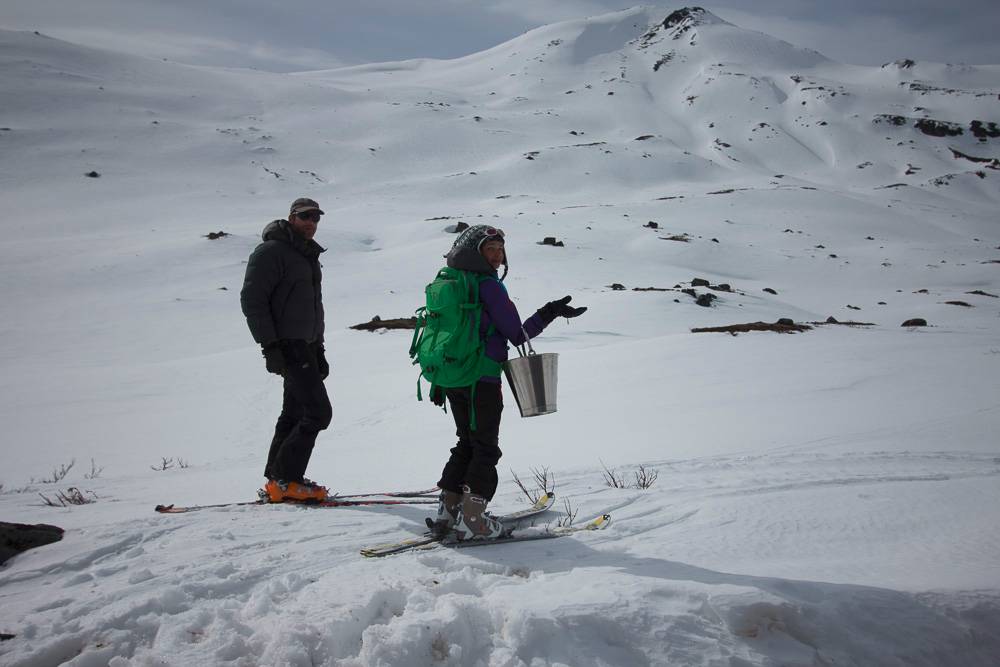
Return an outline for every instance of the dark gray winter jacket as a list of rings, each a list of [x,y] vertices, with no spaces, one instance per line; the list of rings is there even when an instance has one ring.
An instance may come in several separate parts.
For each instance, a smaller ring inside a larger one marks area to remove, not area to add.
[[[323,343],[324,317],[321,290],[321,267],[318,259],[324,248],[294,232],[287,220],[275,220],[267,225],[262,233],[263,243],[257,246],[250,256],[241,293],[241,306],[254,340],[263,346],[282,340],[295,339]]]

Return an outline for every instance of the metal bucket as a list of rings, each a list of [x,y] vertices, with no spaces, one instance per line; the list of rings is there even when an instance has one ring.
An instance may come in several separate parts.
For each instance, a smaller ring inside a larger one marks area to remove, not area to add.
[[[536,354],[528,342],[529,353],[525,354],[522,348],[518,348],[522,356],[507,361],[503,365],[505,375],[513,393],[522,417],[532,417],[556,412],[557,368],[558,354],[554,353]]]

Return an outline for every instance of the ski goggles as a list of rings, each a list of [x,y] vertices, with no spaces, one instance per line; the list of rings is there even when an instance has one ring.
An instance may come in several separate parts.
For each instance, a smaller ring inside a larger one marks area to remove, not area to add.
[[[488,240],[495,238],[504,239],[505,235],[503,231],[497,228],[491,227],[487,227],[484,231],[485,239]]]

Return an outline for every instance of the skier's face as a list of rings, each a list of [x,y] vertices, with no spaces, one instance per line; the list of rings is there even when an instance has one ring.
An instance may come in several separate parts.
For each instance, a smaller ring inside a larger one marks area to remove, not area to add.
[[[313,239],[317,230],[318,224],[321,214],[315,210],[311,210],[298,214],[290,215],[289,221],[293,229],[301,236],[309,240]]]
[[[497,270],[503,263],[505,256],[504,243],[496,240],[490,240],[482,245],[480,251],[483,256],[494,270]]]

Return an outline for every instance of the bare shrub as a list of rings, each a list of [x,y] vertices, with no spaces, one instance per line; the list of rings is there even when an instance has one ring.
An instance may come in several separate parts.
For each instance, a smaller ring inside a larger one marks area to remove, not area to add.
[[[530,469],[533,485],[529,488],[527,484],[521,480],[517,474],[512,470],[511,472],[516,484],[533,505],[544,495],[554,493],[555,485],[554,476],[547,467],[539,469],[535,468]]]
[[[624,488],[647,489],[654,484],[658,477],[658,471],[648,468],[643,465],[639,465],[638,470],[634,471],[634,481],[630,484],[627,480],[625,474],[609,468],[602,461],[601,463],[604,470],[603,476],[607,487],[626,489]]]
[[[53,470],[50,478],[44,478],[38,481],[45,484],[52,484],[60,482],[64,479],[75,464],[75,458],[68,464],[63,464]]]
[[[641,464],[636,472],[634,472],[635,482],[635,488],[640,489],[647,489],[651,487],[658,477],[658,471],[647,468]]]
[[[157,471],[164,471],[173,467],[174,467],[174,459],[172,458],[161,457],[161,462],[158,464],[150,466],[152,470]]]
[[[569,499],[564,497],[564,506],[565,516],[557,521],[557,526],[562,527],[572,525],[575,521],[578,510],[573,508]]]
[[[627,484],[623,475],[612,469],[609,469],[602,461],[601,463],[604,470],[603,476],[607,486],[613,488],[627,488]]]
[[[85,492],[93,498],[89,498],[76,487],[70,487],[64,492],[57,492],[54,501],[43,494],[39,493],[46,505],[54,507],[65,507],[71,505],[82,505],[96,502],[97,497],[95,493],[91,491]]]
[[[97,467],[95,462],[93,458],[91,460],[92,467],[90,473],[85,473],[84,477],[89,480],[96,479],[100,476],[104,468],[102,467]]]

